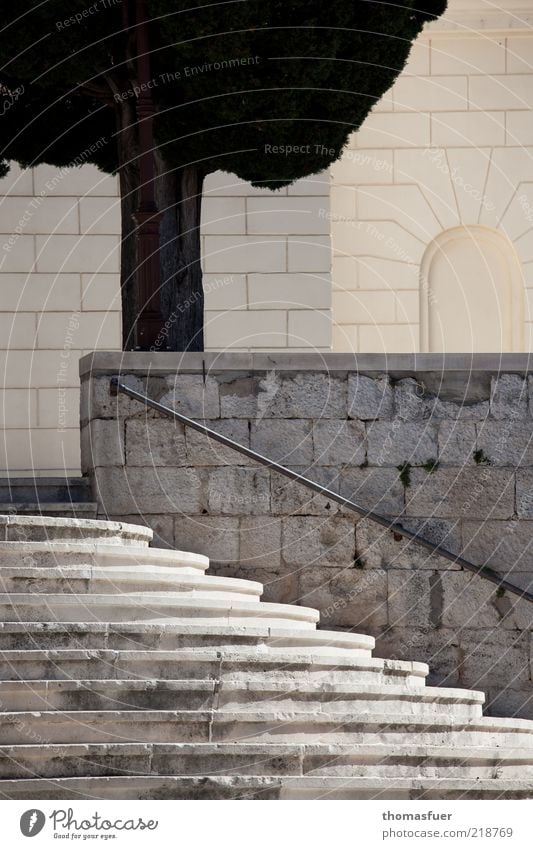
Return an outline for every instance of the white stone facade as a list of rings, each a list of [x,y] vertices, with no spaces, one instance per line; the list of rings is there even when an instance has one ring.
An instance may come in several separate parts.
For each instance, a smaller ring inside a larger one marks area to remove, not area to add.
[[[79,357],[90,350],[121,350],[119,257],[120,253],[120,211],[117,181],[92,167],[59,170],[46,166],[22,172],[15,165],[0,185],[0,355],[4,390],[0,426],[4,433],[0,451],[0,469],[13,474],[76,474],[79,470]],[[206,343],[208,350],[234,349],[241,350],[330,350],[331,341],[331,302],[328,174],[310,178],[276,193],[251,187],[230,174],[216,173],[206,180],[202,230],[202,242],[206,297]]]
[[[75,474],[79,469],[79,394],[78,361],[83,352],[97,348],[120,349],[119,219],[116,181],[89,166],[64,172],[45,166],[22,172],[15,166],[2,182],[0,212],[0,324],[1,328],[0,345],[3,397],[1,412],[2,440],[0,450],[0,469],[15,475],[61,473]]]
[[[422,34],[400,79],[374,110],[329,175],[321,174],[276,193],[255,189],[231,175],[214,174],[206,181],[202,233],[206,296],[206,349],[235,350],[398,352],[482,350],[525,351],[531,349],[533,286],[533,17],[530,0],[505,0],[496,7],[487,0],[452,0],[446,16]],[[78,400],[78,358],[87,351],[120,349],[119,239],[120,215],[116,180],[88,166],[63,172],[43,165],[33,171],[14,170],[0,185],[0,355],[5,392],[0,421],[4,436],[0,451],[0,468],[13,474],[76,473],[79,469]]]
[[[325,173],[311,177],[274,193],[267,189],[256,189],[232,175],[219,172],[209,176],[204,187],[202,241],[205,299],[206,350],[223,350],[329,350],[331,346],[331,257],[329,211],[329,175]]]
[[[531,2],[511,3],[516,13],[484,3],[452,2],[446,17],[422,33],[400,78],[351,140],[344,156],[332,169],[331,205],[333,256],[333,349],[366,352],[471,351],[530,351],[533,320],[533,38]]]

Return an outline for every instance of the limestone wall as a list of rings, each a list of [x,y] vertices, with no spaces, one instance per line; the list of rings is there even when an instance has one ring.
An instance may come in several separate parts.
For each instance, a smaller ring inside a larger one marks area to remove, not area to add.
[[[452,0],[443,18],[425,29],[413,47],[408,64],[392,88],[373,109],[361,129],[353,135],[343,156],[332,168],[331,200],[333,263],[333,349],[367,352],[452,351],[531,351],[533,284],[533,30],[531,26],[531,4],[494,4],[478,0]],[[435,248],[443,260],[445,283],[439,293],[439,276],[428,260]],[[459,322],[449,321],[446,305],[469,321],[462,334]],[[495,258],[490,249],[498,238],[504,247],[505,259]],[[428,335],[432,315],[445,326]],[[485,324],[478,329],[475,317],[483,314]]]
[[[79,394],[78,361],[85,352],[99,347],[107,350],[120,349],[119,233],[120,219],[115,180],[88,166],[78,169],[57,169],[45,166],[32,170],[20,170],[14,164],[9,174],[0,183],[0,355],[3,397],[1,414],[0,475],[79,474]]]
[[[79,398],[78,359],[90,349],[121,350],[120,253],[120,208],[117,180],[90,166],[62,170],[46,166],[21,171],[14,164],[9,175],[0,181],[0,362],[4,400],[0,414],[3,437],[0,446],[0,475],[70,475],[79,473]],[[278,192],[254,188],[232,175],[216,173],[206,179],[202,224],[202,251],[204,272],[206,348],[328,350],[331,343],[331,301],[329,219],[329,176],[317,175]]]
[[[533,577],[531,546],[533,523],[533,381],[526,356],[405,356],[242,354],[190,355],[95,354],[82,360],[82,463],[93,482],[102,515],[151,525],[161,544],[208,554],[215,572],[263,581],[266,599],[315,606],[321,610],[323,626],[375,634],[380,656],[429,661],[433,681],[487,690],[490,712],[533,716],[530,660],[533,607],[407,542],[271,471],[123,397],[109,395],[109,376],[121,372],[124,381],[192,417],[204,419],[217,430],[386,516],[398,516],[411,529],[479,563],[486,559],[516,584],[527,588]]]

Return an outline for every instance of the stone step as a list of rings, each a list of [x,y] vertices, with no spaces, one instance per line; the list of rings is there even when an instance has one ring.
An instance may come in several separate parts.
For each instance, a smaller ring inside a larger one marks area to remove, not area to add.
[[[348,653],[332,656],[309,652],[289,656],[282,651],[239,648],[222,651],[215,649],[140,650],[78,649],[8,650],[0,652],[0,681],[128,678],[155,679],[187,679],[248,680],[251,675],[260,671],[271,682],[293,689],[312,681],[328,682],[333,686],[355,681],[370,685],[385,683],[424,688],[427,665],[412,662],[392,661],[355,655]]]
[[[110,776],[115,774],[184,776],[235,775],[251,777],[305,777],[318,785],[327,779],[339,782],[344,779],[388,780],[393,787],[397,778],[416,780],[469,780],[475,786],[479,780],[493,780],[495,784],[516,779],[528,782],[533,792],[533,749],[491,746],[405,745],[370,743],[357,746],[318,744],[312,745],[239,743],[227,744],[196,741],[185,743],[104,742],[36,745],[0,745],[0,791],[4,790],[4,780],[28,778],[65,778],[99,776]]]
[[[336,777],[220,775],[201,776],[181,775],[160,775],[87,776],[83,778],[26,778],[1,781],[0,786],[0,799],[118,799],[196,799],[274,800],[309,799],[362,800],[367,799],[443,800],[486,799],[530,799],[533,795],[533,782],[519,779],[490,778],[473,780],[468,778],[405,778],[398,776],[383,778],[368,776],[361,778],[349,776]],[[393,829],[399,825],[392,820],[382,825]]]
[[[349,714],[353,716],[389,712],[393,715],[423,716],[428,719],[438,716],[443,717],[476,719],[482,717],[482,707],[485,697],[483,692],[450,688],[412,687],[390,684],[364,684],[358,681],[332,682],[313,681],[288,687],[286,683],[272,682],[264,675],[243,681],[238,679],[220,680],[213,706],[218,710],[226,712],[262,712],[266,710],[310,713],[319,712]]]
[[[56,711],[147,710],[189,710],[262,711],[268,704],[276,711],[321,711],[366,714],[373,711],[429,717],[448,713],[452,717],[480,718],[484,693],[448,688],[408,688],[396,685],[371,685],[354,682],[333,684],[314,681],[300,684],[297,689],[278,682],[270,682],[264,675],[244,681],[228,679],[161,679],[139,680],[125,679],[0,681],[0,701],[5,711]]]
[[[17,618],[22,621],[65,622],[79,622],[91,617],[98,621],[115,622],[138,620],[153,621],[188,622],[192,620],[197,624],[214,625],[227,625],[249,623],[253,625],[267,621],[272,627],[315,628],[319,617],[318,611],[301,606],[237,600],[228,603],[227,599],[187,598],[180,593],[168,592],[140,592],[136,593],[69,594],[65,593],[0,593],[0,621],[12,621]]]
[[[171,740],[186,743],[237,742],[351,745],[350,758],[360,757],[362,749],[375,747],[382,753],[397,748],[402,750],[440,748],[445,747],[447,752],[467,746],[472,753],[476,748],[495,747],[502,753],[509,748],[533,764],[533,730],[509,719],[505,725],[499,718],[469,719],[463,716],[454,716],[441,704],[441,712],[426,716],[388,712],[386,703],[381,712],[353,713],[277,709],[276,704],[268,704],[258,710],[80,710],[68,712],[56,711],[5,711],[0,714],[0,746],[26,744],[37,740],[45,744],[82,743],[166,742]]]
[[[97,519],[98,507],[97,502],[80,502],[76,501],[71,503],[63,502],[43,502],[35,503],[13,502],[0,502],[0,514],[19,515],[29,515],[33,516],[37,515],[51,517],[62,517],[86,519]]]
[[[355,633],[317,631],[318,612],[301,606],[260,603],[261,584],[204,574],[209,561],[200,555],[150,548],[151,530],[121,523],[57,517],[0,516],[0,755],[0,798],[222,798],[376,798],[423,798],[429,791],[450,799],[461,790],[468,798],[533,797],[533,722],[481,717],[482,693],[425,686],[426,665],[371,657],[375,640]]]
[[[378,741],[380,746],[431,746],[466,747],[492,746],[496,747],[528,750],[533,753],[533,723],[523,720],[484,717],[473,719],[452,716],[445,712],[430,718],[390,713],[384,711],[365,714],[334,713],[324,710],[307,714],[303,711],[277,711],[273,708],[244,712],[217,711],[211,720],[210,729],[211,740],[220,742],[239,741],[255,742],[348,745],[355,750]]]
[[[247,580],[206,575],[196,569],[190,574],[184,574],[177,568],[165,566],[151,566],[133,564],[125,567],[112,565],[106,567],[86,565],[70,566],[59,569],[55,568],[24,566],[0,566],[0,593],[18,594],[25,593],[54,594],[60,593],[78,595],[82,594],[127,593],[159,593],[166,592],[177,593],[200,599],[227,599],[230,604],[238,600],[259,602],[263,589],[262,584]]]
[[[300,654],[310,648],[314,652],[319,651],[321,655],[329,654],[339,656],[339,650],[344,651],[349,650],[351,654],[356,653],[362,656],[370,656],[375,646],[375,639],[369,636],[350,632],[331,631],[319,629],[315,631],[296,631],[288,629],[270,629],[269,637],[267,641],[268,646],[273,650]],[[429,671],[426,666],[426,676]]]
[[[209,774],[201,776],[165,775],[145,775],[99,776],[76,778],[26,778],[0,781],[0,798],[20,800],[129,800],[133,799],[226,800],[302,800],[306,799],[365,800],[452,800],[531,799],[533,795],[533,780],[494,778],[473,780],[469,778],[433,779],[425,777],[409,778],[398,776],[383,778],[371,776],[360,777],[258,776]],[[399,824],[392,821],[383,825],[394,829]]]
[[[153,537],[153,530],[141,526],[125,523],[61,517],[33,516],[2,514],[0,518],[0,539],[20,543],[33,541],[54,542],[66,542],[111,543],[125,545],[131,544],[138,547],[147,546]]]
[[[0,478],[0,502],[10,504],[17,503],[27,505],[47,505],[51,503],[61,503],[65,506],[72,503],[89,502],[93,499],[89,479],[82,477],[52,477],[36,477]],[[36,515],[40,512],[37,508]]]
[[[167,549],[148,548],[144,545],[139,545],[137,539],[131,539],[127,544],[123,544],[117,539],[104,542],[67,540],[58,542],[36,541],[0,541],[0,568],[15,568],[23,565],[33,568],[54,569],[58,572],[76,566],[86,566],[98,568],[146,568],[150,567],[171,568],[184,574],[195,574],[206,571],[209,565],[209,559],[202,555]]]
[[[185,800],[189,799],[232,800],[274,800],[279,798],[282,789],[280,779],[276,777],[246,776],[161,776],[151,775],[131,776],[125,775],[106,777],[62,778],[58,779],[35,778],[0,781],[0,799],[33,800],[55,800],[106,799],[127,800],[132,799]]]
[[[533,795],[533,778],[508,778],[495,775],[488,778],[455,776],[451,778],[432,778],[424,776],[407,777],[397,775],[382,777],[370,775],[362,777],[344,776],[334,777],[322,775],[317,777],[297,777],[285,776],[279,779],[281,785],[279,795],[273,796],[274,788],[271,789],[271,798],[286,800],[422,800],[426,802],[430,800],[476,800],[531,799]],[[114,782],[121,779],[109,778],[103,780],[110,783],[101,785],[101,792],[108,794],[123,793],[122,798],[126,798],[129,791],[135,799],[135,787],[128,791],[127,781],[120,789],[115,787]],[[382,823],[383,829],[402,830],[407,824],[392,820]],[[62,788],[62,778],[55,784],[60,792],[69,792]],[[97,782],[102,779],[85,779],[89,782],[94,780],[99,790]],[[119,798],[112,795],[106,795],[101,798]],[[172,793],[172,785],[165,790]],[[181,787],[181,782],[177,780],[176,785]]]
[[[86,623],[1,622],[0,627],[0,650],[75,648],[102,649],[143,649],[216,648],[222,651],[231,647],[253,647],[260,651],[269,648],[273,651],[301,654],[311,650],[316,653],[338,656],[340,650],[354,656],[370,657],[375,642],[373,637],[349,632],[282,628],[230,626],[201,626],[190,624],[128,622],[124,623]],[[425,664],[415,664],[414,668],[410,662],[400,662],[401,668],[422,670],[425,676],[429,670]]]

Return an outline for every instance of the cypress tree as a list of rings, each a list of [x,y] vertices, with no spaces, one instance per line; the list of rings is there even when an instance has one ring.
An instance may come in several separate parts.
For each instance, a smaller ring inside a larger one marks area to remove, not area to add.
[[[157,199],[162,214],[160,259],[163,313],[170,320],[169,347],[173,350],[203,350],[203,304],[199,230],[202,188],[206,175],[219,169],[274,191],[298,179],[322,171],[339,158],[350,134],[358,127],[404,67],[413,42],[424,24],[444,12],[447,0],[403,0],[400,4],[372,0],[227,0],[214,4],[205,0],[148,0],[151,76],[150,87],[156,110],[154,125]],[[139,184],[138,166],[136,28],[123,22],[135,20],[135,0],[31,0],[22,4],[2,2],[3,31],[0,43],[0,83],[1,173],[6,173],[10,159],[27,168],[44,162],[59,167],[92,163],[106,173],[119,175],[122,213],[121,269],[124,345],[129,348],[136,313],[134,225],[131,216],[137,204]],[[178,310],[186,302],[191,308]]]

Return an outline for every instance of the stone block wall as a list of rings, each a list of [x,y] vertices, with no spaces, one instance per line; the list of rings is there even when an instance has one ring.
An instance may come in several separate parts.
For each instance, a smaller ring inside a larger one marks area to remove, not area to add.
[[[520,587],[528,588],[533,578],[532,537],[533,525],[533,381],[526,356],[403,356],[247,354],[98,354],[82,359],[82,459],[84,471],[91,476],[101,516],[149,524],[157,533],[157,544],[208,554],[215,573],[262,581],[266,599],[318,607],[323,627],[360,631],[377,637],[377,655],[428,661],[435,684],[486,689],[489,712],[533,717],[531,666],[533,606],[407,541],[298,484],[122,395],[109,395],[109,376],[120,373],[123,381],[165,404],[262,453],[388,518],[399,516],[405,526],[477,563],[488,562]]]

